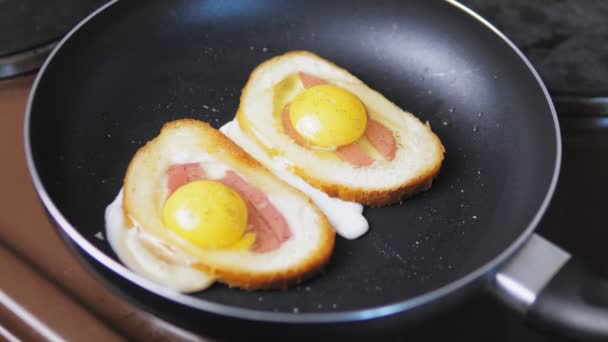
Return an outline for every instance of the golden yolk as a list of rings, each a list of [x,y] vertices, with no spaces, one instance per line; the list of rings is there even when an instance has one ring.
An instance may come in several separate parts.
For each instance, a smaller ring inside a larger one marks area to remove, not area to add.
[[[230,246],[229,247],[230,249],[235,250],[246,250],[248,249],[255,243],[256,239],[256,234],[253,232],[247,232],[236,242]]]
[[[246,249],[255,242],[255,233],[252,238],[250,233],[244,234],[247,227],[247,206],[239,194],[229,187],[215,181],[195,181],[178,188],[167,200],[163,209],[163,219],[166,226],[177,235],[202,248],[223,248],[232,247],[238,249]]]
[[[359,139],[365,132],[367,121],[366,109],[359,99],[353,94],[342,88],[332,85],[326,84],[312,87],[299,94],[290,105],[289,117],[292,125],[301,136],[314,145],[325,148],[334,148],[352,143]]]

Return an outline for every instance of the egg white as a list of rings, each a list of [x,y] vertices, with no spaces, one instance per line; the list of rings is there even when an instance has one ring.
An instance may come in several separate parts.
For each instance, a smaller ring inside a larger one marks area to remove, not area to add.
[[[265,165],[270,165],[270,171],[285,182],[301,191],[311,198],[328,219],[338,234],[343,237],[349,239],[354,239],[360,237],[368,231],[369,227],[368,221],[363,215],[363,205],[355,202],[344,201],[338,198],[332,197],[312,186],[301,178],[289,171],[288,170],[289,161],[279,156],[271,157],[257,144],[241,130],[237,121],[233,120],[221,127],[219,130],[232,140],[244,150]]]
[[[108,241],[122,263],[132,270],[144,277],[162,285],[180,292],[192,292],[206,289],[216,281],[213,277],[192,267],[193,258],[177,250],[171,250],[172,256],[175,263],[166,262],[150,251],[143,243],[143,239],[148,239],[149,243],[162,243],[149,234],[143,232],[134,227],[128,227],[125,222],[123,212],[123,191],[122,188],[114,201],[105,209],[106,234]]]

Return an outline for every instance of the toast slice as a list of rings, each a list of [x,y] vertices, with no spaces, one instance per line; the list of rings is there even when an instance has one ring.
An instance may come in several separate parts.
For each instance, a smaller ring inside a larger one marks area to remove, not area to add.
[[[144,243],[153,254],[167,262],[180,262],[176,256],[187,255],[189,264],[218,281],[233,287],[249,290],[272,288],[282,288],[299,283],[317,273],[330,259],[334,246],[335,232],[324,215],[306,195],[277,178],[263,166],[221,133],[206,123],[190,119],[182,119],[166,123],[162,128],[159,135],[137,151],[129,165],[124,179],[123,210],[125,220],[130,229],[136,229],[160,243]],[[192,165],[198,163],[206,170],[210,180],[215,180],[231,172],[251,186],[259,189],[284,217],[290,230],[290,236],[277,248],[271,251],[257,252],[250,248],[244,250],[222,249],[203,249],[178,236],[164,226],[161,213],[165,201],[168,196],[168,179],[167,172],[172,166],[186,163]]]
[[[290,165],[290,171],[301,177],[313,186],[325,192],[330,196],[361,203],[372,207],[383,206],[398,202],[416,193],[430,188],[441,167],[445,150],[440,140],[427,123],[423,123],[414,115],[401,109],[347,71],[312,53],[305,51],[292,51],[265,61],[253,70],[243,90],[236,117],[239,127],[271,157],[279,156]],[[368,121],[377,124],[392,135],[394,147],[390,157],[383,157],[382,145],[374,149],[366,138],[360,138],[354,151],[321,151],[304,145],[296,139],[282,120],[282,109],[303,89],[320,83],[329,83],[347,90],[357,96],[367,109]],[[357,165],[340,158],[338,152],[353,152],[368,151],[373,160]],[[300,75],[300,80],[294,81],[294,75]],[[259,160],[269,159],[254,155]]]

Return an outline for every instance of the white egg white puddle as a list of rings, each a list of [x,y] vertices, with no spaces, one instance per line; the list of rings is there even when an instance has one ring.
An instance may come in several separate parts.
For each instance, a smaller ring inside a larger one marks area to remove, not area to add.
[[[317,206],[323,212],[337,232],[341,236],[348,239],[354,239],[359,237],[366,233],[369,228],[369,224],[363,214],[363,205],[355,202],[351,202],[328,196],[327,194],[313,187],[301,178],[290,172],[287,169],[288,162],[280,157],[270,158],[265,151],[242,132],[237,122],[233,120],[221,127],[220,131],[260,162],[265,165],[270,165],[270,171],[274,173],[277,177],[309,196]]]
[[[136,228],[126,226],[122,208],[123,191],[122,188],[115,200],[107,207],[105,212],[106,234],[108,241],[122,263],[140,275],[157,283],[180,292],[192,292],[202,290],[214,283],[214,278],[193,268],[186,259],[184,263],[176,264],[171,264],[164,261],[149,251],[142,243],[143,238]]]

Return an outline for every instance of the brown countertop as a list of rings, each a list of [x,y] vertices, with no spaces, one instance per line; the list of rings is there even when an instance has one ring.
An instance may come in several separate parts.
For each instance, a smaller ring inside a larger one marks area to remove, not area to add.
[[[178,328],[139,310],[110,291],[95,280],[68,250],[56,233],[35,193],[26,165],[23,147],[23,114],[34,76],[30,75],[0,81],[0,154],[3,159],[0,175],[2,193],[0,203],[0,336],[10,340],[10,335],[26,340],[62,338],[73,340],[101,340],[106,341],[127,339],[146,340],[193,339]]]

